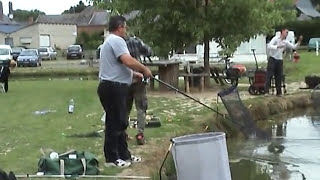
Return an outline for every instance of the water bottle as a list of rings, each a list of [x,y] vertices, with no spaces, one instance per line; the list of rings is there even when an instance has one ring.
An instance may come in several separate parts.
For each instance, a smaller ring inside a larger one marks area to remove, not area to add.
[[[75,107],[74,101],[72,98],[69,102],[68,111],[69,115],[70,114],[74,112],[74,105]]]

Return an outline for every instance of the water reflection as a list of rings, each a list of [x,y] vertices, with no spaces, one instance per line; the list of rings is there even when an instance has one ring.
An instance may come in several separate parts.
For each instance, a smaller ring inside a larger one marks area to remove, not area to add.
[[[282,123],[274,124],[268,130],[272,132],[272,140],[268,142],[256,140],[250,140],[243,143],[233,143],[232,147],[235,148],[231,154],[230,159],[235,158],[246,159],[263,169],[266,171],[260,172],[254,171],[251,169],[257,175],[248,177],[244,177],[241,179],[252,180],[260,179],[260,175],[267,173],[270,179],[281,180],[300,180],[304,179],[311,180],[320,180],[320,115],[310,114],[312,116],[308,115],[291,118]],[[231,165],[231,167],[237,169],[242,167],[241,161]],[[235,174],[237,174],[238,170],[230,170]],[[247,168],[252,166],[247,164]],[[246,171],[243,168],[242,171]]]

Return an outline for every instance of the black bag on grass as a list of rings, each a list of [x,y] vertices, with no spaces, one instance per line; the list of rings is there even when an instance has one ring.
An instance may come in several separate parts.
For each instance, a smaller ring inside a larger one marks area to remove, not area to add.
[[[98,161],[92,153],[80,151],[71,151],[59,155],[59,158],[53,158],[53,159],[48,156],[45,156],[41,157],[38,163],[38,172],[42,172],[46,175],[95,175],[99,174],[98,163]]]

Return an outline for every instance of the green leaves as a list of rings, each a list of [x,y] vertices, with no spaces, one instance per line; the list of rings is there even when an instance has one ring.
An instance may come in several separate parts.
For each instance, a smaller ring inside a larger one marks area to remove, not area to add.
[[[234,52],[236,48],[241,42],[249,39],[258,34],[269,34],[275,26],[291,20],[295,17],[294,9],[290,9],[293,5],[291,0],[285,0],[270,2],[266,0],[160,0],[114,0],[110,1],[106,0],[91,0],[94,2],[107,5],[112,3],[112,8],[116,8],[120,13],[128,12],[135,10],[140,10],[141,14],[133,21],[129,23],[132,31],[146,42],[152,45],[158,56],[167,56],[171,50],[176,50],[195,43],[202,43],[205,33],[211,39],[213,39],[225,47],[224,51],[229,52]]]

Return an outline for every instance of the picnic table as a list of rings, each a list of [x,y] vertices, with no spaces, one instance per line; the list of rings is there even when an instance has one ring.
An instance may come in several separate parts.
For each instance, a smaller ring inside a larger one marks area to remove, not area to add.
[[[154,60],[156,61],[142,63],[147,66],[154,66],[158,67],[158,71],[159,79],[171,85],[176,88],[178,88],[179,67],[179,65],[181,62],[182,61],[168,60]],[[168,87],[162,84],[159,84],[159,90],[162,91],[166,91],[170,90]]]

